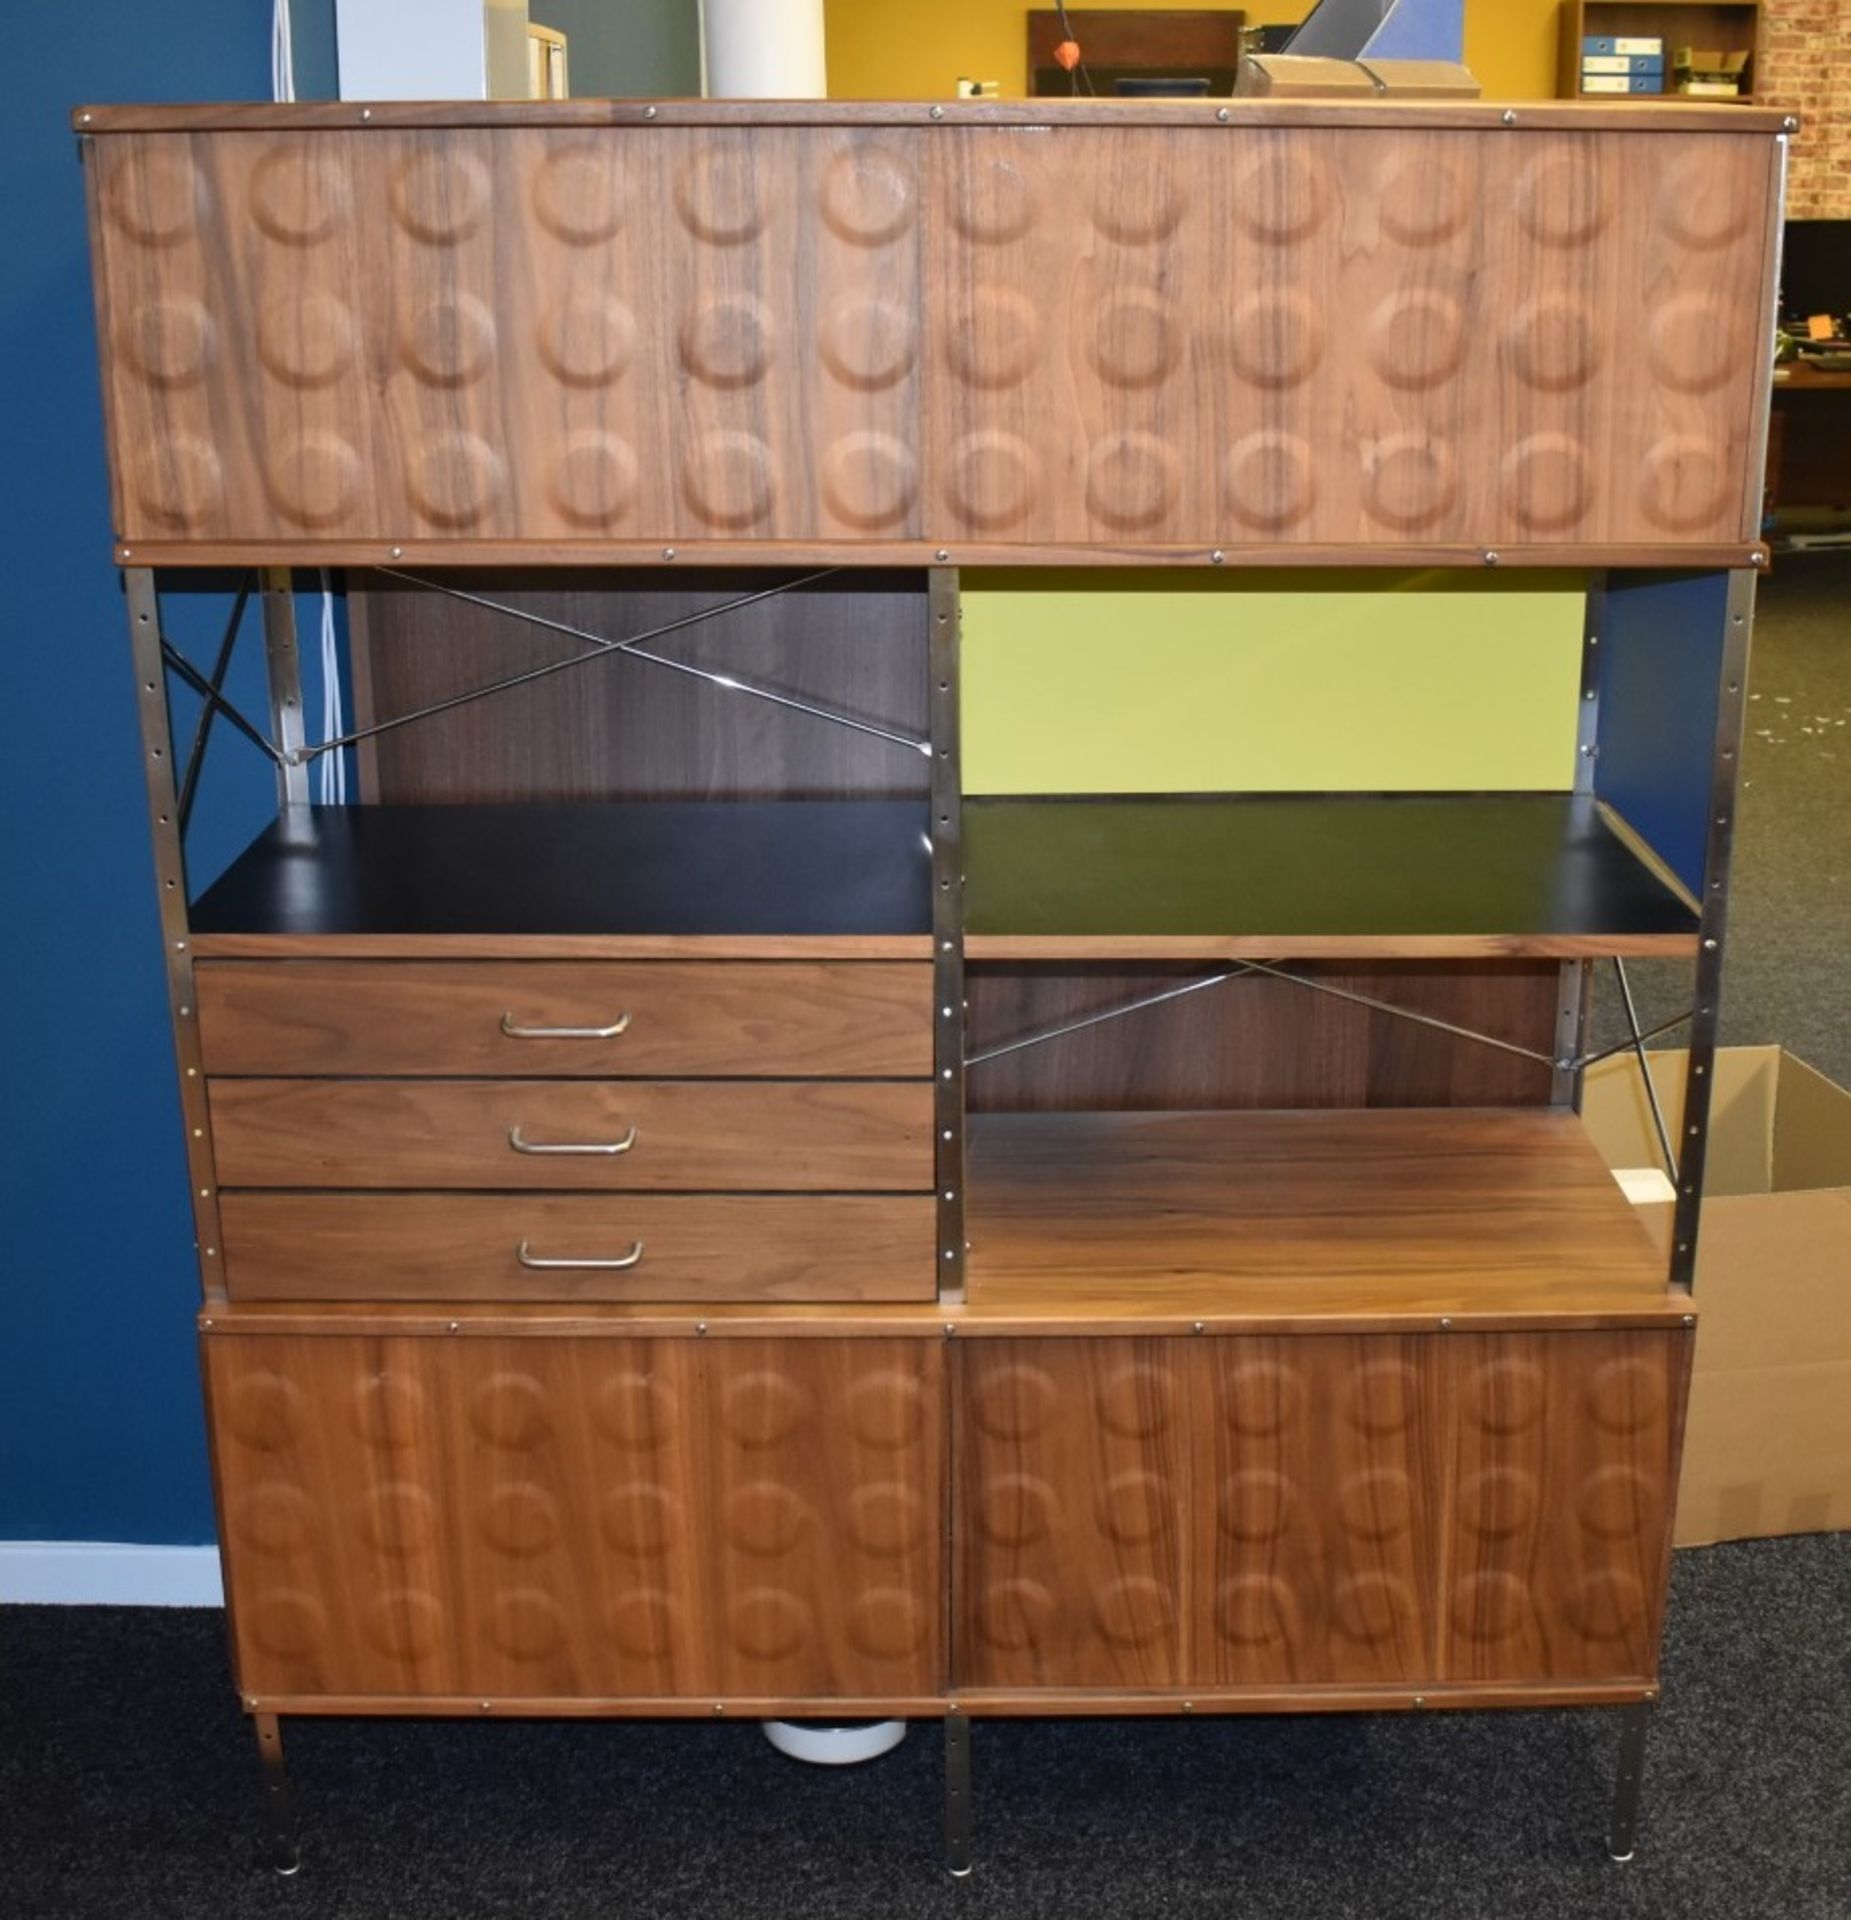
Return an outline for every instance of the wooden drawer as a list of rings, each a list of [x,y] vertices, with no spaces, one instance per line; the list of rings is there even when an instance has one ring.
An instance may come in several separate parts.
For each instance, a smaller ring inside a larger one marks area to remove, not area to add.
[[[927,1077],[932,1069],[931,969],[913,962],[646,962],[334,961],[202,961],[196,973],[204,1068],[213,1075],[677,1076]]]
[[[228,1079],[210,1083],[210,1110],[218,1178],[225,1187],[596,1189],[600,1190],[925,1191],[933,1182],[932,1088],[929,1082],[725,1081],[638,1082]]]
[[[306,1194],[230,1191],[221,1198],[221,1231],[229,1292],[239,1300],[747,1301],[908,1301],[934,1297],[935,1213],[932,1195],[840,1196],[338,1193]]]

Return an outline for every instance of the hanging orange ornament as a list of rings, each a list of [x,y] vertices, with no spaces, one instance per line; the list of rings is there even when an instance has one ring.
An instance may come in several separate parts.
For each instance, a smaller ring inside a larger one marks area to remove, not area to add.
[[[1074,71],[1081,59],[1081,51],[1078,41],[1068,38],[1059,43],[1054,50],[1054,59],[1061,68],[1070,73]]]

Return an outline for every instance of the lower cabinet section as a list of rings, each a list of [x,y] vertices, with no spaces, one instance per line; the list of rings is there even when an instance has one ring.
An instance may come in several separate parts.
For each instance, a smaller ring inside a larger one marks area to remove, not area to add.
[[[1020,1696],[1242,1695],[1430,1686],[1483,1691],[1641,1683],[1655,1675],[1690,1336],[1681,1330],[1168,1337],[783,1337],[476,1334],[225,1333],[205,1338],[206,1366],[239,1674],[247,1696],[390,1709],[430,1701],[665,1707],[674,1702],[882,1703],[917,1711],[948,1695]]]
[[[963,1397],[954,1506],[954,1640],[959,1687],[1019,1691],[1563,1684],[1644,1678],[1655,1672],[1690,1336],[1649,1331],[970,1341],[960,1355]]]
[[[924,1340],[208,1335],[206,1337],[206,1370],[240,1684],[247,1696],[376,1699],[470,1695],[502,1700],[906,1698],[943,1691],[942,1351]]]

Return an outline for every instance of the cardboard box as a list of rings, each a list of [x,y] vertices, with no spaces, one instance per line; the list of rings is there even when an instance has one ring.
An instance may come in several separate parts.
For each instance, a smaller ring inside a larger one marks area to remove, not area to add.
[[[1378,90],[1375,81],[1354,61],[1279,54],[1253,54],[1241,60],[1237,73],[1235,94],[1244,97],[1359,99],[1377,97]]]
[[[1354,99],[1380,97],[1406,99],[1479,97],[1480,87],[1467,68],[1457,63],[1437,60],[1372,60],[1368,62],[1281,54],[1253,54],[1241,60],[1234,93],[1243,97]]]
[[[1477,99],[1482,90],[1476,79],[1463,64],[1440,60],[1394,59],[1372,57],[1358,63],[1376,82],[1383,95],[1398,99]]]
[[[1851,1528],[1851,1094],[1778,1047],[1721,1049],[1716,1057],[1704,1208],[1694,1288],[1699,1323],[1676,1533],[1678,1545]],[[1588,1071],[1582,1113],[1594,1142],[1616,1170],[1662,1166],[1638,1063],[1622,1055]],[[1685,1053],[1652,1052],[1653,1077],[1674,1143],[1681,1135]],[[1672,1208],[1663,1202],[1640,1205],[1641,1216],[1668,1251]]]
[[[1752,55],[1749,49],[1712,50],[1692,47],[1678,47],[1673,51],[1672,64],[1675,69],[1714,79],[1738,78],[1745,73]]]

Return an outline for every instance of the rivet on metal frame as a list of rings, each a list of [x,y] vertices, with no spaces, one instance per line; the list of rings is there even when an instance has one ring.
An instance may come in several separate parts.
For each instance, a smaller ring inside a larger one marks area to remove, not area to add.
[[[1506,108],[1501,117],[1503,125],[1507,127],[1515,126],[1519,120],[1515,109]]]

